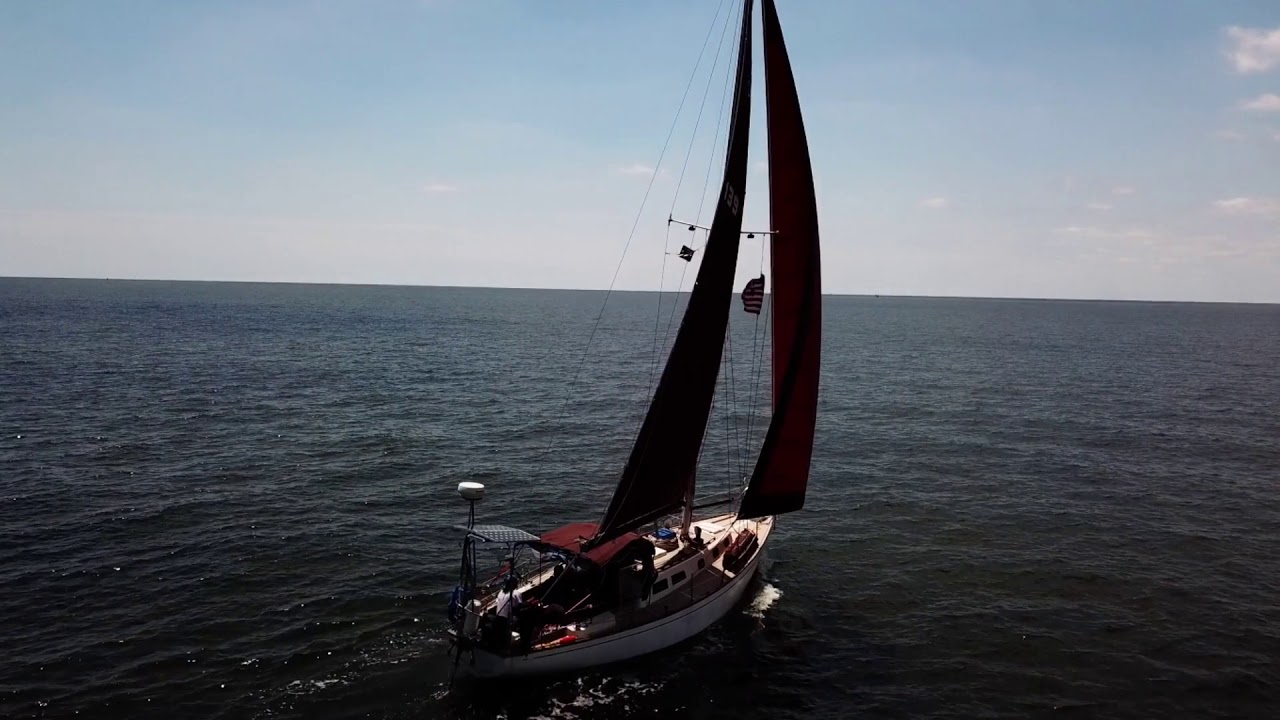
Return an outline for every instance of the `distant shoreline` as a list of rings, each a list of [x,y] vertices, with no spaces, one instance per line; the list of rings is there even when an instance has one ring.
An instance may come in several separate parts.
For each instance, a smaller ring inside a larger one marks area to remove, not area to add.
[[[285,280],[247,280],[83,277],[45,276],[0,276],[0,280],[43,281],[63,281],[145,283],[237,284],[244,285],[294,285],[298,286],[372,288],[424,288],[458,290],[503,290],[604,293],[608,288],[586,288],[462,285],[443,285],[384,283],[328,282]],[[873,299],[915,299],[1036,302],[1140,303],[1149,304],[1193,304],[1277,306],[1280,302],[1233,300],[1188,300],[1125,298],[1070,297],[1041,297],[957,295],[897,294],[867,292],[863,293],[823,293],[824,297],[838,298],[843,297]],[[613,293],[645,293],[656,294],[659,290],[613,289]],[[667,289],[663,294],[675,292]],[[688,294],[687,289],[680,294]]]

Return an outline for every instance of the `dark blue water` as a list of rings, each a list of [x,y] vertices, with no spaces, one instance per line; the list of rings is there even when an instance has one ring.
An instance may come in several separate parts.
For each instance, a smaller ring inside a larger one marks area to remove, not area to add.
[[[535,530],[599,515],[629,449],[652,371],[656,295],[616,293],[585,361],[578,365],[604,295],[590,292],[0,279],[0,714],[6,717],[389,718],[867,717],[1277,717],[1280,697],[1280,307],[1263,306],[828,297],[819,431],[808,507],[782,521],[770,544],[770,562],[743,609],[687,646],[602,673],[447,694],[442,621],[464,511],[452,487],[476,478],[490,486],[482,517]],[[750,413],[751,316],[735,315],[736,422]],[[749,458],[740,450],[704,456],[703,484],[722,488]]]

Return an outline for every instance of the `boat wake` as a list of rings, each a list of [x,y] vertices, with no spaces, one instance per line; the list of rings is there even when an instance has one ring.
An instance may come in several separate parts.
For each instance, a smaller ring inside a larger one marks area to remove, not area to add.
[[[355,642],[311,659],[308,670],[256,695],[260,709],[257,716],[309,717],[314,715],[317,707],[356,709],[373,708],[385,700],[386,687],[401,687],[407,677],[432,672],[420,662],[426,646],[429,653],[435,651],[447,641],[437,633],[424,631],[412,625],[407,628],[397,628],[387,634],[367,642]],[[440,697],[446,695],[447,670],[437,668],[434,674],[439,677]],[[241,663],[253,667],[260,666],[257,657]]]
[[[531,720],[575,720],[588,717],[599,717],[602,711],[607,711],[609,716],[614,717],[637,710],[636,701],[661,689],[661,683],[648,683],[632,680],[622,681],[610,678],[594,679],[579,678],[576,682],[576,694],[568,699],[549,698],[547,709],[538,714],[531,716]]]
[[[763,582],[759,590],[748,605],[745,612],[752,617],[763,618],[767,610],[769,610],[782,595],[782,591],[773,585],[767,582]]]

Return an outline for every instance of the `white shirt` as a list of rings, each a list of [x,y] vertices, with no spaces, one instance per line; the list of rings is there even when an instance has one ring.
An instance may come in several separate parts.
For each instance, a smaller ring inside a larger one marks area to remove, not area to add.
[[[498,616],[510,618],[514,607],[523,600],[518,591],[508,592],[504,590],[499,592],[496,603],[496,612]]]

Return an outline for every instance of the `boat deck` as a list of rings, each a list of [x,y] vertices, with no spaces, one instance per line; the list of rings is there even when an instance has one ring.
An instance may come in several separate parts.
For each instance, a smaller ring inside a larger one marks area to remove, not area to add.
[[[709,598],[737,576],[733,569],[725,567],[729,548],[742,530],[751,530],[754,536],[759,530],[755,522],[735,523],[731,515],[699,521],[693,525],[703,527],[703,545],[696,548],[681,539],[677,547],[665,553],[654,562],[658,573],[648,599],[636,607],[607,610],[577,622],[543,628],[531,652],[558,647],[566,635],[572,635],[575,641],[594,640],[649,624],[687,609]],[[732,567],[743,567],[761,550],[758,544]]]

